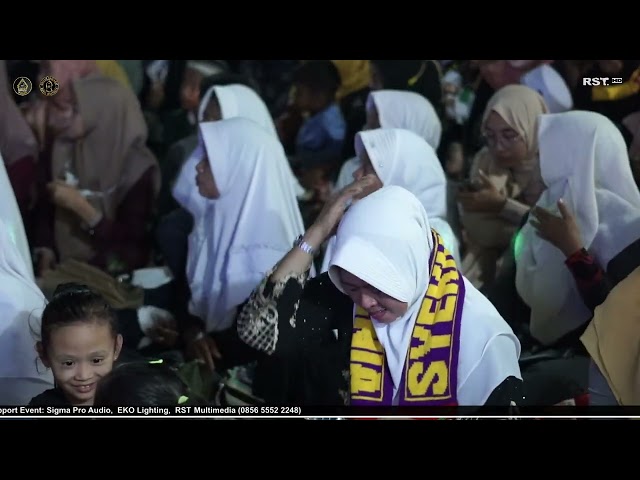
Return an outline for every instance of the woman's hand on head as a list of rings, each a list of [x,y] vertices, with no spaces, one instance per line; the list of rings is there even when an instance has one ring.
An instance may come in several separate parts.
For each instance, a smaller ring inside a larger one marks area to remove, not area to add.
[[[557,204],[561,216],[556,216],[551,212],[543,208],[537,206],[532,209],[529,222],[536,231],[537,235],[550,243],[560,250],[568,257],[583,248],[580,231],[575,217],[561,198]]]
[[[321,243],[334,234],[346,210],[353,201],[363,197],[372,192],[374,187],[379,181],[375,175],[366,175],[348,185],[333,195],[324,205],[316,220],[310,229],[318,232],[319,239]]]

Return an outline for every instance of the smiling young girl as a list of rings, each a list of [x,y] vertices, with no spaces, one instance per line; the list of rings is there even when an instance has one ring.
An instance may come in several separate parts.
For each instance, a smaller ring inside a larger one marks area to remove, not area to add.
[[[55,388],[46,391],[31,400],[30,405],[43,406],[84,406],[93,405],[97,382],[104,376],[110,372],[121,351],[123,340],[121,335],[117,333],[117,318],[115,313],[102,297],[82,285],[64,284],[57,288],[53,298],[44,310],[42,317],[40,341],[36,342],[36,349],[43,364],[52,371],[55,381]]]

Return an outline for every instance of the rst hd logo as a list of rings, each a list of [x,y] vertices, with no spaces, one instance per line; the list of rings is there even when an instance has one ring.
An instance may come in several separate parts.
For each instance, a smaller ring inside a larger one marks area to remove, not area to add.
[[[606,86],[618,84],[622,84],[624,79],[615,77],[614,78],[608,77],[583,77],[582,82],[582,86]]]

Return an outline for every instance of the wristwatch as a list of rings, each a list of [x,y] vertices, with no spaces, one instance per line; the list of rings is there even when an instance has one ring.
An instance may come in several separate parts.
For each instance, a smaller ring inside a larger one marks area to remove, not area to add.
[[[299,248],[306,253],[314,257],[318,254],[318,251],[313,247],[303,240],[303,235],[301,235],[295,240],[294,245],[294,247],[298,247]]]

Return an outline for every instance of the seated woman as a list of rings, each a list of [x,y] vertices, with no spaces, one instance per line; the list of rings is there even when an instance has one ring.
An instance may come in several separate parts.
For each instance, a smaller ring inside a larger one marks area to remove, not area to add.
[[[640,268],[636,268],[630,275],[613,289],[605,302],[596,309],[594,317],[580,339],[593,359],[590,371],[589,385],[590,405],[612,405],[635,406],[640,405],[638,350],[640,339],[638,325],[640,325],[640,306],[638,293],[640,286]]]
[[[277,138],[253,121],[238,117],[233,119],[200,123],[202,157],[195,170],[196,175],[193,188],[209,201],[204,214],[195,219],[196,224],[190,237],[187,273],[191,295],[189,309],[195,323],[185,331],[185,343],[190,354],[206,363],[210,369],[214,370],[214,358],[221,358],[222,365],[231,366],[245,360],[234,326],[238,306],[243,303],[264,276],[290,248],[293,241],[305,231],[295,195],[284,150]],[[209,334],[216,336],[215,342]]]
[[[370,130],[380,128],[390,128],[405,129],[413,132],[423,138],[436,152],[440,143],[442,131],[442,124],[434,108],[428,100],[420,94],[408,91],[394,90],[379,90],[369,93],[366,105],[366,123],[363,130]],[[356,156],[345,162],[341,169],[333,191],[339,191],[352,182],[354,173],[361,165],[360,157]]]
[[[536,91],[521,85],[509,85],[494,94],[486,108],[482,123],[482,130],[487,146],[478,152],[473,161],[469,179],[458,194],[458,200],[462,209],[461,218],[469,243],[469,252],[465,258],[464,273],[479,284],[487,284],[494,280],[497,260],[508,246],[516,229],[531,207],[535,203],[544,187],[539,177],[538,169],[537,120],[539,115],[549,111],[543,99]]]
[[[0,60],[0,109],[2,120],[0,124],[0,153],[16,198],[12,202],[17,201],[19,210],[18,214],[22,216],[21,222],[27,223],[33,200],[33,191],[34,175],[38,153],[38,142],[14,99],[11,84],[13,80],[9,78],[7,71],[6,60]]]
[[[11,237],[11,230],[2,218],[0,218],[0,303],[2,311],[0,318],[0,403],[4,405],[25,405],[33,397],[52,387],[54,382],[50,371],[36,365],[34,347],[35,338],[32,332],[40,332],[40,317],[47,302],[42,292],[34,282],[32,271]]]
[[[150,239],[148,225],[152,217],[154,200],[160,185],[159,169],[155,158],[146,145],[147,128],[137,99],[131,90],[112,79],[89,70],[81,71],[68,68],[69,61],[51,60],[44,63],[43,73],[51,74],[60,81],[60,92],[35,103],[30,111],[29,117],[40,141],[40,152],[38,180],[38,195],[33,246],[40,252],[36,276],[40,277],[57,263],[70,259],[88,263],[111,274],[118,274],[146,266],[150,260]]]
[[[431,226],[442,236],[446,247],[452,254],[456,262],[460,263],[459,243],[452,229],[447,222],[446,176],[434,150],[423,138],[408,130],[396,129],[377,129],[357,133],[355,142],[361,165],[353,174],[354,178],[359,178],[365,175],[374,175],[377,180],[375,189],[385,186],[395,185],[403,187],[412,193],[419,199],[429,216]],[[332,238],[327,245],[322,271],[326,271],[333,252],[336,239]]]
[[[581,334],[592,315],[592,310],[585,304],[569,271],[565,266],[566,259],[587,252],[608,269],[616,263],[616,257],[626,258],[626,274],[638,266],[629,255],[629,249],[640,237],[640,193],[635,184],[629,163],[625,143],[620,132],[612,122],[602,115],[592,112],[575,111],[541,116],[538,140],[540,147],[540,169],[546,188],[537,203],[530,222],[522,228],[516,258],[516,285],[519,295],[531,309],[530,328],[532,335],[544,345],[549,345],[570,334]],[[564,219],[572,211],[576,222],[572,233],[563,228],[569,225],[554,213],[557,207]],[[607,275],[614,285],[627,275]],[[595,297],[593,290],[589,296]]]
[[[236,83],[227,85],[220,85],[216,83],[208,88],[202,97],[198,111],[198,122],[210,122],[239,117],[251,120],[260,125],[264,130],[278,138],[274,122],[264,102],[256,92],[248,86]],[[173,187],[173,197],[194,216],[198,216],[206,209],[206,205],[209,201],[201,196],[193,187],[193,171],[202,158],[202,150],[197,148],[184,163]],[[288,171],[297,197],[305,193],[289,166]]]
[[[373,180],[366,176],[346,189],[326,206],[316,222],[256,289],[239,316],[238,331],[243,341],[271,356],[285,358],[301,366],[285,387],[297,392],[284,392],[282,396],[299,400],[301,404],[404,405],[508,405],[521,403],[519,360],[520,345],[513,332],[488,301],[461,274],[439,235],[431,228],[424,208],[416,197],[400,186],[385,187],[356,202],[344,213],[348,203],[372,186]],[[335,249],[328,272],[312,279],[307,276],[314,252],[339,223]]]

